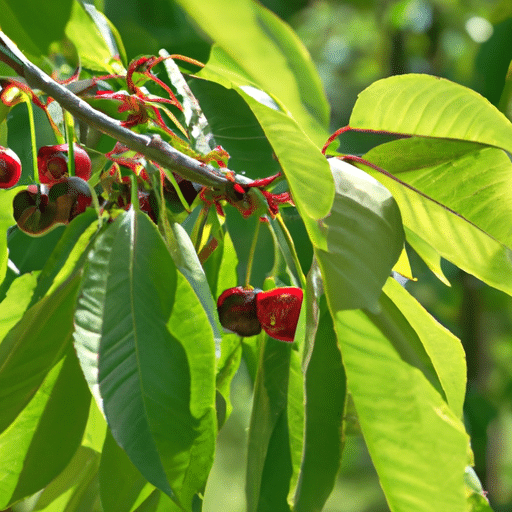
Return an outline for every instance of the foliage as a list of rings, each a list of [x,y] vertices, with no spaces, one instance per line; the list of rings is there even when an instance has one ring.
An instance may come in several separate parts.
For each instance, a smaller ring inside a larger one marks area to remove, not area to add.
[[[232,411],[230,384],[243,360],[250,372],[254,390],[247,450],[246,511],[321,511],[335,484],[348,434],[362,434],[391,511],[491,511],[472,465],[471,441],[462,420],[467,378],[465,356],[459,340],[431,316],[395,278],[413,278],[405,246],[412,247],[443,283],[442,257],[491,286],[512,296],[512,258],[509,222],[512,124],[497,108],[470,88],[426,74],[406,74],[377,81],[360,93],[347,126],[329,137],[329,109],[316,68],[291,27],[255,1],[178,0],[167,7],[186,14],[213,42],[207,62],[169,53],[127,59],[119,32],[93,3],[75,0],[50,0],[36,16],[29,0],[0,0],[4,15],[0,37],[1,83],[0,144],[17,151],[23,167],[17,187],[0,191],[0,223],[6,235],[0,241],[0,395],[0,507],[17,510],[200,511],[209,498],[205,488],[215,455],[215,439]],[[229,288],[256,299],[263,332],[245,339],[221,329],[215,301]],[[40,182],[37,148],[67,142],[68,177],[49,188]],[[350,132],[391,136],[361,156],[337,152],[336,138]],[[92,165],[83,192],[57,186],[75,179],[74,153],[85,149]],[[299,317],[296,305],[285,328],[284,343],[268,335],[278,332],[283,289],[303,299]],[[86,194],[88,208],[76,204]]]

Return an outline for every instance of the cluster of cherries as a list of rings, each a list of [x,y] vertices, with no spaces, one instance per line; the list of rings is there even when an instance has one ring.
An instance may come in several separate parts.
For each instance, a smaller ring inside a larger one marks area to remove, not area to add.
[[[300,288],[292,287],[282,287],[268,291],[264,291],[239,286],[225,290],[218,298],[217,306],[220,322],[223,327],[244,337],[256,335],[260,333],[262,329],[271,337],[280,341],[293,342],[303,299],[303,293]]]
[[[44,146],[39,149],[37,157],[39,179],[41,186],[31,185],[16,195],[13,201],[13,215],[19,227],[28,234],[35,235],[43,234],[56,224],[66,224],[83,211],[92,203],[92,196],[87,181],[91,175],[91,161],[87,153],[79,145],[74,145],[74,160],[75,176],[68,176],[68,156],[69,148],[67,144]],[[17,184],[21,176],[21,163],[17,155],[10,149],[0,147],[0,188],[11,188]]]

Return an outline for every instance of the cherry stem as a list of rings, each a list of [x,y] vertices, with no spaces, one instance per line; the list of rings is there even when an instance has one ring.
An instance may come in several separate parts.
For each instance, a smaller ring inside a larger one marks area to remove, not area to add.
[[[246,276],[245,283],[245,287],[251,287],[250,283],[254,258],[259,232],[261,222],[258,219],[255,229],[251,246],[247,263]]]
[[[33,171],[34,181],[36,184],[40,184],[38,169],[37,156],[37,151],[36,138],[33,108],[30,98],[27,97],[26,102],[29,121],[29,127],[31,139],[31,147],[32,157]]]
[[[140,209],[139,199],[138,194],[138,178],[137,176],[133,171],[130,176],[131,182],[131,201],[132,207],[135,211],[139,211]]]
[[[75,169],[74,146],[74,121],[72,115],[68,112],[64,110],[64,121],[66,129],[66,133],[68,145],[68,159],[67,163],[69,176],[75,176]]]

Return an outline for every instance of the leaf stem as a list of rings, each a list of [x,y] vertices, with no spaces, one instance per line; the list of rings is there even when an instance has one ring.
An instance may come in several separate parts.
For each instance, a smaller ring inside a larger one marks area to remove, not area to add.
[[[296,274],[298,275],[302,288],[305,289],[306,287],[306,279],[302,271],[302,269],[295,246],[293,239],[280,213],[278,213],[275,218],[279,225],[285,238],[287,244],[294,263],[296,268]]]

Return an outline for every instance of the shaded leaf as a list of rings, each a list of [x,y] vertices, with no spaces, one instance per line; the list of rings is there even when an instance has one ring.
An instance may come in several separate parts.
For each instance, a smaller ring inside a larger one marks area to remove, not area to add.
[[[229,163],[229,168],[246,176],[253,179],[270,176],[280,171],[279,163],[273,158],[273,150],[262,129],[256,117],[247,104],[237,91],[209,80],[200,80],[196,78],[190,80],[190,86],[197,97],[212,129],[215,140],[227,150],[230,156]]]
[[[64,32],[73,4],[72,0],[50,0],[36,7],[31,0],[0,0],[0,7],[2,14],[2,28],[9,37],[23,50],[34,56],[39,57],[48,53],[49,45],[54,41],[60,41],[64,36]]]
[[[146,480],[132,463],[125,452],[118,445],[108,430],[101,455],[99,474],[100,491],[101,501],[104,512],[129,512],[137,507],[137,503],[141,504],[153,491],[154,487]]]
[[[308,316],[308,327],[313,328],[309,340],[310,348],[305,364],[305,429],[304,450],[300,473],[300,478],[294,502],[294,512],[310,512],[321,511],[335,484],[340,465],[344,441],[343,437],[343,419],[345,407],[346,391],[345,373],[333,323],[324,295],[312,299],[318,302]]]
[[[100,459],[100,454],[91,449],[81,446],[65,469],[44,490],[37,499],[33,509],[43,512],[60,512],[64,510],[74,511],[83,510],[98,512],[102,509],[99,502],[98,483],[98,470]]]
[[[120,215],[97,240],[88,260],[75,317],[75,342],[84,372],[91,388],[106,417],[115,439],[145,478],[179,502],[185,510],[191,510],[193,496],[204,486],[212,461],[215,438],[214,386],[214,344],[210,325],[201,303],[185,278],[178,272],[166,246],[155,225],[142,213],[131,210]]]
[[[329,159],[336,186],[336,194],[331,214],[320,223],[321,234],[325,237],[325,247],[315,247],[315,253],[323,275],[325,291],[331,311],[364,308],[376,310],[381,289],[402,251],[404,238],[400,212],[395,201],[389,192],[375,180],[345,162],[335,159]]]

